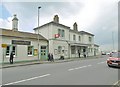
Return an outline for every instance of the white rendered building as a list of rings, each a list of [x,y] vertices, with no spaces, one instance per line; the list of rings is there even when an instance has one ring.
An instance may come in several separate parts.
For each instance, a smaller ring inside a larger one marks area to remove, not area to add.
[[[39,34],[32,33],[28,32],[18,31],[18,20],[15,14],[14,17],[12,21],[12,29],[6,29],[0,28],[0,40],[1,38],[0,46],[1,44],[0,48],[2,52],[1,53],[1,58],[0,62],[9,62],[10,54],[12,51],[14,55],[14,61],[18,62],[21,61],[27,61],[42,60],[46,60],[48,52],[48,40]],[[38,38],[39,36],[39,40]],[[39,52],[39,56],[38,54]]]
[[[35,28],[34,29],[35,33],[37,34],[39,33],[46,38],[49,42],[48,48],[49,52],[49,53],[53,53],[55,59],[59,59],[61,55],[64,55],[65,58],[78,57],[79,55],[78,56],[78,51],[80,52],[80,56],[83,57],[83,53],[86,53],[87,56],[94,56],[98,55],[99,51],[99,46],[94,44],[94,35],[90,33],[83,31],[78,31],[78,27],[76,21],[73,25],[73,29],[70,29],[70,27],[59,23],[59,19],[58,15],[55,15],[53,19],[54,20],[50,22],[39,27]]]

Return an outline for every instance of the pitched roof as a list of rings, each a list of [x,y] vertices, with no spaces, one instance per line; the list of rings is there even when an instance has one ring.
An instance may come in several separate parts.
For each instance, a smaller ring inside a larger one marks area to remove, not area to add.
[[[50,24],[55,24],[53,25],[64,27],[68,29],[72,32],[80,34],[87,34],[93,36],[95,35],[88,32],[82,31],[76,31],[69,28],[71,27],[58,23],[57,23],[53,21],[50,22],[45,24],[41,26],[35,28],[32,30],[36,30],[36,29],[44,27]]]
[[[88,32],[83,31],[79,31],[79,33],[83,34],[87,34],[93,36],[95,35]]]
[[[94,46],[99,47],[99,45],[95,44],[94,45]]]
[[[41,26],[35,28],[32,30],[35,30],[39,28],[41,28],[50,24],[53,24],[59,26],[64,27],[68,29],[70,29],[70,27],[59,23],[57,23],[53,21],[50,22],[45,24]]]
[[[1,29],[2,29],[2,36],[14,37],[23,38],[36,39],[38,39],[38,34],[27,32],[18,31],[14,31],[12,30],[0,28]],[[47,39],[43,37],[43,36],[39,34],[39,39],[42,40],[47,40]]]

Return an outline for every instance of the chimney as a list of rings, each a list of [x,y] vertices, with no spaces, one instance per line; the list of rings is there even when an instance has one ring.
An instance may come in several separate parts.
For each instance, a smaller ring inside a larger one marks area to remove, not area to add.
[[[59,23],[59,19],[58,15],[55,15],[53,21],[57,23]]]
[[[12,21],[12,30],[14,31],[18,31],[18,19],[16,14],[14,14],[14,17]]]
[[[73,25],[73,30],[78,31],[78,27],[76,21]]]

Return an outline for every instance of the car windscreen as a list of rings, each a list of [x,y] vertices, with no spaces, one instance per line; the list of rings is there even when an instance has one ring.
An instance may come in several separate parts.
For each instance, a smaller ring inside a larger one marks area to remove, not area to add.
[[[115,57],[120,58],[120,53],[114,53],[113,52],[112,57]]]

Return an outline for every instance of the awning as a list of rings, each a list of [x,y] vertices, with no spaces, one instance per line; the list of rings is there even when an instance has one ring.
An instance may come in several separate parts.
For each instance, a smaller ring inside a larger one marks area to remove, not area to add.
[[[90,44],[86,44],[80,43],[70,43],[69,41],[70,46],[81,46],[86,47],[90,46]]]

